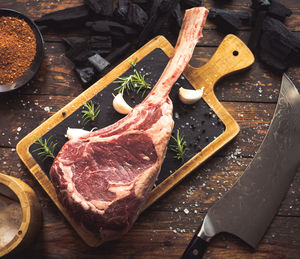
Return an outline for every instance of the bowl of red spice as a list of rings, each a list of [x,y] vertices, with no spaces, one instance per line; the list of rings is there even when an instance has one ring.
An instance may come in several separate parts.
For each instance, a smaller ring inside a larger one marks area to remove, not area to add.
[[[0,93],[14,90],[27,84],[34,76],[40,68],[44,54],[44,42],[40,31],[33,21],[26,16],[14,10],[1,8],[0,11]]]

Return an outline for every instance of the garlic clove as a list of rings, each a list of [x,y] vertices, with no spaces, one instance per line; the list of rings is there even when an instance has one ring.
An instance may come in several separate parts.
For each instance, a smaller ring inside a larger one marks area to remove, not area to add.
[[[86,133],[90,133],[90,131],[85,130],[77,128],[69,128],[69,126],[66,133],[66,137],[70,140],[81,137],[82,136],[88,134]]]
[[[180,87],[179,90],[179,99],[185,104],[193,104],[200,100],[202,98],[203,94],[204,87],[203,87],[200,89],[195,90],[191,89],[186,89],[182,87]]]
[[[122,114],[128,114],[132,109],[126,102],[123,97],[124,96],[120,93],[118,94],[114,97],[113,104],[114,109],[118,112]]]

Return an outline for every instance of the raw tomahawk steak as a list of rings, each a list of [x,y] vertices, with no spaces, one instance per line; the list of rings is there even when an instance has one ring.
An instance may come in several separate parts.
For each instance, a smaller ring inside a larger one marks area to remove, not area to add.
[[[112,125],[69,141],[63,147],[55,159],[50,172],[50,176],[58,195],[59,199],[70,215],[86,229],[99,235],[105,241],[119,238],[128,231],[138,217],[155,182],[164,159],[167,145],[173,128],[172,103],[168,95],[172,86],[183,71],[190,59],[197,41],[202,35],[202,30],[208,12],[204,7],[187,9],[176,46],[174,55],[170,60],[157,83],[143,102],[135,107],[127,116]]]

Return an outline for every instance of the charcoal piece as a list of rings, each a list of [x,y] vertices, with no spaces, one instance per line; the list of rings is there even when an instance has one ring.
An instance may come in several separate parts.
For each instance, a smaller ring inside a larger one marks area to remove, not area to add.
[[[139,5],[135,4],[131,4],[129,5],[128,14],[128,20],[129,24],[134,26],[137,27],[144,27],[148,19],[148,15],[147,14]]]
[[[76,56],[75,57],[71,59],[73,63],[80,65],[86,64],[86,63],[88,60],[88,58],[96,54],[102,55],[106,55],[110,53],[111,50],[109,49],[96,49],[98,50],[85,49]]]
[[[129,50],[131,46],[131,43],[127,42],[128,43],[125,43],[122,47],[118,48],[109,54],[106,58],[107,61],[111,63],[114,62],[123,56],[127,53],[128,53]]]
[[[238,30],[242,25],[245,22],[249,20],[249,14],[246,12],[235,12],[231,10],[223,9],[211,8],[209,12],[208,17],[210,19],[217,25],[219,29],[227,33],[230,32],[234,32]]]
[[[78,75],[80,79],[83,84],[88,84],[92,82],[94,80],[95,76],[95,72],[93,67],[87,67],[83,68],[75,68],[75,70]]]
[[[100,1],[102,5],[102,9],[101,14],[105,16],[111,17],[113,15],[114,7],[114,1],[112,0],[98,0]]]
[[[148,21],[139,36],[137,42],[137,46],[139,47],[143,44],[151,37],[153,33],[152,32],[153,27],[157,19],[158,15],[158,11],[160,3],[160,0],[153,0],[152,5],[150,9],[150,13]]]
[[[252,3],[251,8],[257,10],[264,10],[268,9],[271,4],[269,0],[252,0]]]
[[[172,12],[171,15],[172,16],[174,21],[175,27],[176,32],[178,32],[181,27],[183,19],[182,10],[181,12],[181,7],[180,3],[178,3]]]
[[[266,64],[280,71],[285,70],[289,67],[300,62],[300,39],[295,36],[282,22],[276,19],[270,17],[266,17],[263,24],[262,33],[260,44],[260,49],[259,56],[262,61]]]
[[[258,50],[259,43],[260,41],[261,33],[264,22],[265,16],[266,18],[267,12],[265,11],[258,11],[256,17],[254,28],[252,29],[248,43],[248,46],[255,55]]]
[[[292,14],[292,11],[288,8],[286,7],[282,4],[274,0],[272,0],[271,3],[271,4],[268,10],[268,15],[272,16],[273,17],[282,21],[284,21],[284,19]]]
[[[40,26],[45,26],[57,29],[59,29],[63,30],[68,29],[77,28],[83,25],[88,19],[90,15],[89,14],[89,10],[87,6],[83,5],[82,6],[72,7],[73,8],[68,8],[43,15],[41,18],[35,20],[36,24]]]
[[[126,35],[131,36],[137,35],[137,31],[134,29],[128,26],[123,25],[117,22],[103,20],[99,20],[99,21],[92,22],[88,22],[85,24],[88,29],[94,32],[106,35],[115,35],[119,33]]]
[[[180,0],[162,0],[162,1],[159,7],[159,11],[158,18],[154,24],[152,31],[153,33],[152,37],[158,34],[161,27],[169,17],[171,13],[175,8],[177,4],[178,4]]]
[[[63,38],[63,39],[68,46],[72,48],[85,48],[87,46],[87,42],[85,38],[81,37],[66,37],[68,38]]]
[[[129,6],[128,0],[119,0],[118,2],[118,6],[114,11],[114,16],[122,21],[127,21],[128,10]]]
[[[103,8],[102,3],[102,1],[100,0],[84,0],[85,4],[87,4],[87,5],[90,9],[90,10],[96,14],[98,14],[102,13]]]
[[[142,4],[146,4],[150,2],[150,0],[132,0],[133,3],[141,5]]]
[[[139,5],[147,14],[148,16],[150,13],[150,8],[152,4],[153,0],[131,0],[131,4],[132,3]]]
[[[202,5],[202,0],[181,0],[181,2],[182,6],[186,9],[196,7],[198,7]]]
[[[65,54],[70,60],[74,62],[74,61],[78,55],[79,55],[88,48],[88,43],[85,38],[79,37],[69,37],[67,38],[63,38],[64,42],[68,45],[68,48]]]
[[[105,59],[98,54],[96,54],[88,58],[88,61],[96,68],[98,72],[102,72],[106,67],[110,65],[110,63]]]
[[[93,50],[111,49],[112,47],[112,37],[110,36],[91,36],[89,44],[90,49]]]

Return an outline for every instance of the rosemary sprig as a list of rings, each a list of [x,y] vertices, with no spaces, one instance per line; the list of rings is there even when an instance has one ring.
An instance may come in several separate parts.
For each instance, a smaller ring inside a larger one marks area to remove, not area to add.
[[[136,63],[138,59],[136,56],[135,59],[133,61],[129,61],[130,66],[133,68],[135,68],[136,64]]]
[[[129,90],[133,90],[133,85],[132,83],[133,75],[131,75],[127,77],[119,77],[118,80],[114,81],[114,83],[118,83],[121,85],[113,90],[116,91],[118,91],[118,93],[124,94],[124,91],[125,89],[128,95],[129,91]]]
[[[148,76],[148,73],[142,74],[135,70],[135,75],[133,77],[132,82],[134,87],[137,88],[137,93],[139,93],[139,91],[143,90],[142,95],[143,97],[147,89],[151,89],[150,85],[147,81],[146,83],[145,77]]]
[[[82,114],[83,124],[84,124],[88,123],[90,121],[94,121],[97,116],[99,115],[100,111],[100,105],[96,106],[98,107],[96,109],[95,106],[92,100],[90,102],[86,102],[84,105],[85,110],[82,111],[83,116]]]
[[[42,140],[42,136],[39,138],[35,137],[36,139],[35,144],[40,145],[40,147],[32,151],[34,152],[38,152],[38,156],[43,157],[44,157],[43,161],[48,158],[55,158],[54,154],[54,150],[56,146],[59,143],[51,141],[52,136],[51,136],[47,139]]]
[[[120,85],[121,86],[115,88],[114,91],[117,91],[123,95],[125,90],[126,90],[127,94],[129,94],[129,91],[132,91],[136,89],[138,94],[141,90],[142,91],[142,95],[143,97],[147,89],[151,89],[150,84],[147,82],[145,77],[149,75],[148,73],[144,73],[140,72],[135,69],[137,59],[136,57],[133,61],[129,61],[130,66],[134,69],[134,74],[132,74],[126,77],[120,77],[113,83],[119,83]]]
[[[188,150],[186,141],[184,141],[184,135],[183,133],[181,134],[178,128],[177,130],[176,137],[172,136],[171,135],[171,139],[176,143],[170,145],[170,149],[175,152],[176,152],[176,156],[173,156],[179,160],[184,161],[184,157],[187,150]]]
[[[125,89],[127,93],[128,94],[130,90],[132,90],[137,89],[137,93],[140,93],[138,92],[142,91],[142,95],[143,97],[147,89],[151,89],[151,88],[150,84],[146,81],[145,77],[148,76],[148,73],[142,74],[144,73],[138,72],[135,68],[134,70],[134,74],[132,74],[127,77],[119,77],[118,80],[114,81],[114,83],[120,83],[120,86],[114,89],[114,90],[119,92],[117,93],[120,93],[124,94]]]

